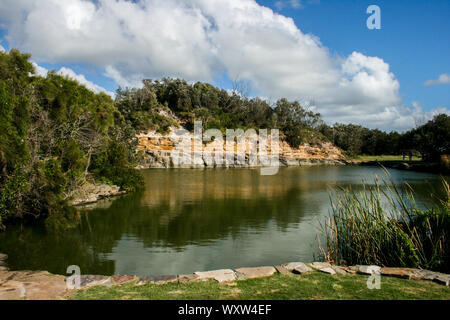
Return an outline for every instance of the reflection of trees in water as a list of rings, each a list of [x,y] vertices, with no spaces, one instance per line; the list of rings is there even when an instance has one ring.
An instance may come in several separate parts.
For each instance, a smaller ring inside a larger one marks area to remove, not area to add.
[[[13,226],[9,226],[6,233],[0,233],[0,251],[9,255],[7,262],[10,269],[15,270],[45,270],[57,274],[66,274],[67,267],[71,265],[80,265],[82,272],[93,270],[99,274],[114,274],[114,261],[106,260],[101,256],[101,252],[91,248],[91,244],[85,240],[84,234],[79,232],[78,229],[58,234],[46,231],[44,226],[27,227]]]
[[[254,232],[275,226],[282,232],[286,232],[290,226],[300,223],[307,215],[323,213],[329,205],[327,187],[330,181],[340,181],[335,168],[313,168],[306,170],[282,170],[280,175],[267,179],[260,177],[257,170],[178,171],[150,172],[147,176],[147,191],[118,198],[106,209],[98,208],[83,214],[79,227],[60,234],[48,232],[41,226],[23,228],[10,226],[7,232],[0,235],[0,252],[8,253],[10,266],[15,269],[49,270],[54,273],[65,274],[67,266],[74,264],[79,265],[83,273],[114,274],[115,262],[107,259],[107,255],[113,252],[120,240],[126,238],[143,243],[145,247],[167,247],[182,251],[186,245],[207,245],[209,241],[219,240],[227,237],[238,238],[241,233]],[[361,176],[356,179],[350,179],[341,183],[344,187],[352,184],[353,188],[360,188]],[[422,184],[419,189],[426,189]]]

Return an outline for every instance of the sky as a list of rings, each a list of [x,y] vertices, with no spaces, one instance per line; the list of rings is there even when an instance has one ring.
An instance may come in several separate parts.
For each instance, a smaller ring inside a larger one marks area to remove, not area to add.
[[[182,78],[190,82],[205,81],[225,89],[231,89],[234,81],[243,81],[251,86],[251,96],[259,96],[272,102],[282,97],[303,102],[315,111],[320,112],[328,123],[353,123],[389,131],[393,130],[404,131],[424,122],[439,113],[450,113],[450,0],[390,0],[386,1],[340,0],[66,0],[0,0],[0,51],[15,48],[31,53],[37,74],[45,75],[48,69],[77,80],[95,92],[103,91],[113,96],[118,86],[140,87],[143,79]],[[366,22],[371,15],[366,9],[372,4],[380,8],[380,29],[369,29]]]

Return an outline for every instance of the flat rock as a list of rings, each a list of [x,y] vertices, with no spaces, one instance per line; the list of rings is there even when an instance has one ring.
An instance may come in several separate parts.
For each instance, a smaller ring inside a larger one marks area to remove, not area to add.
[[[302,262],[288,262],[290,263],[286,263],[281,266],[287,269],[287,270],[292,271],[298,266],[301,265],[306,265]]]
[[[332,268],[337,274],[342,275],[348,275],[347,271],[341,267],[337,266],[332,266]]]
[[[115,275],[111,277],[111,281],[112,280],[114,284],[122,284],[126,283],[131,282],[137,279],[137,277],[132,275]]]
[[[270,266],[264,266],[266,267],[245,268],[240,268],[235,270],[238,278],[239,280],[256,278],[273,276],[272,275],[277,272],[275,268]]]
[[[431,271],[422,269],[423,270],[417,270],[415,273],[414,278],[421,280],[429,280],[431,281],[437,278],[438,277],[443,275],[443,274],[436,272]]]
[[[313,262],[308,265],[314,269],[321,270],[319,269],[327,268],[331,268],[331,264],[327,262]]]
[[[198,281],[199,279],[199,277],[195,274],[187,274],[183,275],[180,275],[178,276],[178,280],[180,283],[184,283]]]
[[[83,289],[85,287],[102,286],[112,286],[113,284],[111,277],[98,275],[81,275],[80,278],[80,285]]]
[[[381,267],[374,265],[361,265],[356,267],[358,267],[358,272],[362,274],[370,275],[375,274],[379,274],[381,269]]]
[[[4,261],[8,259],[8,255],[6,254],[0,253],[0,261]]]
[[[450,280],[450,275],[441,275],[437,277],[433,280],[433,281],[446,286],[449,286]]]
[[[178,279],[176,275],[160,275],[158,276],[147,276],[139,277],[139,281],[138,284],[152,283],[159,284],[163,284],[177,281]]]
[[[9,271],[9,269],[7,267],[0,265],[0,271]]]
[[[415,275],[421,270],[409,268],[398,268],[382,267],[379,272],[384,276],[389,276],[407,279],[419,278]]]
[[[31,271],[15,271],[11,272],[0,272],[0,300],[9,299],[46,300],[57,300],[64,299],[68,291],[64,276],[51,275],[47,272]]]
[[[314,271],[313,270],[313,269],[307,266],[307,265],[303,263],[298,265],[294,268],[293,272],[299,274],[303,274]]]
[[[277,271],[279,273],[283,275],[287,275],[291,273],[289,270],[282,266],[275,266],[275,268]]]
[[[195,272],[195,276],[196,274],[198,276],[198,280],[202,280],[200,281],[206,280],[213,279],[219,282],[219,283],[232,281],[236,280],[236,275],[234,271],[230,269],[221,269],[223,270],[218,270],[202,272]]]
[[[319,269],[319,271],[325,273],[333,275],[337,274],[336,273],[336,271],[331,267],[325,267],[327,268],[323,268]]]

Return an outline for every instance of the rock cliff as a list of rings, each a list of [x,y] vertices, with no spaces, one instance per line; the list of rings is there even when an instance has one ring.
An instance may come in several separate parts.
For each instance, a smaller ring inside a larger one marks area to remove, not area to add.
[[[195,141],[193,135],[186,132],[182,135],[177,128],[172,128],[169,134],[165,135],[152,131],[138,134],[139,143],[138,150],[144,153],[143,159],[139,167],[140,169],[153,168],[213,168],[224,167],[228,168],[235,167],[258,167],[262,166],[257,156],[255,160],[250,156],[254,150],[257,150],[258,141],[250,139],[245,146],[245,158],[239,162],[235,155],[238,148],[236,141],[231,148],[227,148],[225,139],[221,140],[216,139],[212,142],[198,146],[194,149]],[[279,166],[286,166],[339,165],[343,165],[347,163],[341,150],[328,142],[315,146],[308,144],[301,145],[297,148],[290,147],[288,143],[283,141],[279,143]],[[273,157],[271,147],[270,136],[266,145],[268,158]],[[225,158],[232,159],[232,161],[217,161],[218,158]],[[217,150],[221,150],[224,156],[216,157]]]

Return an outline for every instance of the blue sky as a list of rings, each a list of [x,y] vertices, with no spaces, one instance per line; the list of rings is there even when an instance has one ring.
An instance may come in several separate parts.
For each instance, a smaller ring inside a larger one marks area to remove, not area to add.
[[[429,109],[433,107],[442,106],[450,107],[450,87],[442,85],[428,87],[423,85],[427,80],[436,78],[443,73],[450,73],[450,1],[444,0],[427,1],[423,0],[384,1],[338,0],[330,1],[322,0],[317,4],[311,4],[304,0],[303,9],[297,9],[287,6],[279,12],[293,18],[297,26],[305,33],[311,33],[319,37],[322,43],[335,53],[346,56],[357,50],[366,55],[382,57],[390,66],[392,71],[400,82],[402,96],[409,105],[414,101],[420,101]],[[381,10],[381,21],[382,26],[380,30],[369,30],[366,26],[366,21],[370,14],[365,14],[367,7],[373,4],[378,5]],[[258,2],[276,10],[275,1],[264,1]]]
[[[450,2],[442,0],[426,1],[297,0],[268,1],[264,0],[170,0],[162,2],[155,0],[113,1],[67,0],[56,4],[49,0],[3,0],[0,4],[0,45],[6,49],[16,47],[33,55],[33,61],[43,69],[54,70],[74,78],[97,91],[114,92],[118,86],[137,86],[142,78],[181,77],[191,81],[207,81],[229,90],[235,78],[251,84],[252,93],[273,101],[280,97],[303,101],[322,114],[327,122],[355,122],[373,128],[405,130],[439,112],[449,113],[450,101],[450,18]],[[366,10],[369,5],[378,5],[381,10],[381,30],[369,30],[366,26],[367,15]]]

